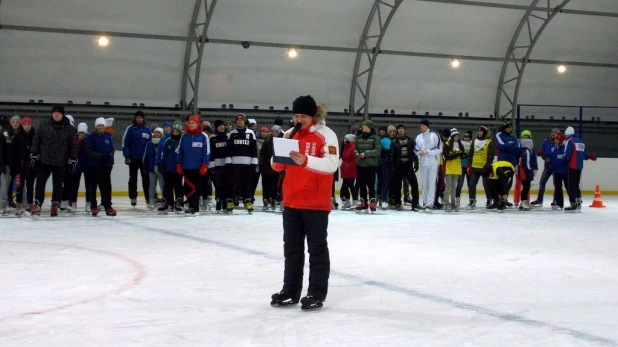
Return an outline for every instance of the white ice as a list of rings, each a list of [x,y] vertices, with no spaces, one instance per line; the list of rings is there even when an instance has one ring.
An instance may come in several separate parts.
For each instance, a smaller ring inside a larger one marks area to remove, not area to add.
[[[302,312],[298,306],[284,309],[269,307],[270,295],[281,289],[283,267],[281,214],[235,212],[234,216],[162,217],[126,205],[124,199],[115,198],[119,216],[93,218],[84,213],[37,221],[27,218],[0,218],[0,346],[499,346],[618,346],[618,198],[605,198],[606,209],[585,208],[580,215],[551,210],[497,213],[475,212],[421,214],[410,212],[381,211],[373,216],[335,210],[330,216],[329,241],[332,266],[328,299],[318,312]]]

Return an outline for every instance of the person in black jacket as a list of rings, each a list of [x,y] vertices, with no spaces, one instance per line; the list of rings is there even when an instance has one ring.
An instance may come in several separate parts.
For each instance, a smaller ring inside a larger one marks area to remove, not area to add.
[[[241,113],[236,116],[236,120],[237,128],[231,131],[227,135],[227,141],[226,148],[227,152],[225,164],[229,174],[230,180],[230,194],[227,198],[226,203],[226,209],[228,213],[232,211],[234,207],[233,195],[239,191],[244,201],[244,206],[249,212],[253,211],[253,195],[251,191],[252,185],[251,179],[256,167],[258,163],[256,137],[252,130],[247,128],[247,119],[245,115]]]
[[[10,174],[8,152],[7,135],[4,129],[4,125],[0,124],[0,196],[0,213],[5,216],[8,212],[7,210],[8,204],[8,186],[10,186],[10,180],[11,182]]]
[[[52,175],[53,179],[52,207],[50,213],[52,217],[57,216],[62,194],[62,186],[66,168],[69,167],[68,172],[74,172],[77,162],[77,145],[76,147],[77,134],[76,130],[64,115],[64,106],[57,105],[52,108],[52,115],[50,119],[43,122],[34,137],[33,144],[31,148],[31,167],[36,168],[37,174],[35,193],[35,203],[31,213],[34,215],[40,215],[45,193],[45,186],[50,175]]]
[[[416,145],[415,140],[406,135],[406,129],[403,124],[399,124],[396,128],[397,132],[397,137],[392,140],[389,152],[389,158],[387,162],[391,167],[391,186],[389,190],[392,198],[388,199],[393,201],[397,210],[402,210],[401,189],[404,176],[411,185],[412,195],[412,204],[411,211],[419,212],[419,197],[418,182],[415,174],[419,168],[419,161],[418,157],[414,151]]]
[[[281,127],[277,125],[273,125],[271,128],[270,135],[265,138],[259,158],[260,171],[262,172],[262,191],[264,203],[264,210],[267,212],[270,208],[273,212],[276,208],[277,198],[277,187],[279,179],[279,173],[273,170],[271,165],[271,161],[274,151],[273,138],[278,137],[282,132]]]
[[[32,120],[28,117],[24,117],[21,121],[21,127],[19,131],[13,138],[13,152],[11,169],[13,178],[14,176],[17,190],[16,195],[16,210],[15,215],[21,215],[23,212],[23,196],[24,188],[26,188],[26,197],[27,205],[26,210],[31,210],[33,202],[34,186],[36,175],[36,171],[29,167],[30,157],[30,149],[32,145],[35,133],[35,130],[32,126]]]

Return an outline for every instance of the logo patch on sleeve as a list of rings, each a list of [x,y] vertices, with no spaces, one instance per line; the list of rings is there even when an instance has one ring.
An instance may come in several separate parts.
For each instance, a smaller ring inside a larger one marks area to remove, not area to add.
[[[333,154],[331,155],[337,154],[337,148],[334,146],[329,146],[328,148],[329,154]]]

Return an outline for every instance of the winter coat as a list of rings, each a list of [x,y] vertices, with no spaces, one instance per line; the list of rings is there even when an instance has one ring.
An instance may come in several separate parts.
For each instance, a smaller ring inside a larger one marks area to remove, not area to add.
[[[256,138],[254,133],[251,129],[243,128],[238,128],[231,131],[227,134],[226,155],[225,164],[233,166],[252,166],[258,164],[256,142]],[[255,169],[255,167],[251,167],[250,169]]]
[[[85,142],[86,138],[88,135],[85,136],[83,140],[79,140],[77,141],[78,153],[78,162],[76,168],[76,172],[84,173],[87,172],[90,166],[90,161],[85,149]]]
[[[523,148],[521,152],[519,165],[518,172],[518,177],[520,181],[524,181],[528,180],[532,181],[534,178],[534,173],[535,167],[539,164],[536,164],[536,157],[532,151],[527,148]]]
[[[548,168],[551,169],[552,165],[551,160],[554,160],[556,156],[554,152],[558,149],[557,148],[555,144],[553,139],[550,137],[546,139],[545,139],[542,145],[541,149],[543,153],[542,158],[544,161],[544,168]],[[549,157],[550,161],[549,163],[544,160],[548,158]]]
[[[77,134],[76,130],[70,123],[68,118],[64,117],[61,122],[56,122],[51,118],[46,121],[42,122],[34,136],[31,152],[34,155],[40,155],[40,163],[56,167],[67,167],[69,159],[77,160]]]
[[[555,151],[551,152],[549,156],[551,161],[550,162],[554,174],[567,174],[567,164],[564,160],[564,151],[565,145],[561,144]]]
[[[355,154],[357,157],[357,167],[377,167],[378,162],[378,158],[381,152],[381,144],[380,139],[375,133],[374,129],[371,129],[369,133],[362,133],[357,136],[356,141]],[[361,159],[360,154],[364,153],[365,157]]]
[[[453,143],[451,149],[451,139],[444,144],[443,153],[446,162],[445,167],[445,175],[462,175],[462,168],[461,159],[463,155],[467,155],[465,153],[465,149],[461,141]],[[455,143],[459,144],[459,148],[456,148]]]
[[[270,163],[274,152],[274,142],[272,136],[269,135],[263,142],[262,146],[258,160],[260,168],[260,172],[264,175],[268,175],[279,174],[275,171],[274,171]]]
[[[419,165],[419,161],[418,157],[414,151],[416,144],[413,139],[406,135],[404,138],[397,137],[393,139],[390,146],[388,164],[389,162],[391,172],[397,171],[398,172],[402,172],[405,170],[413,169]]]
[[[293,138],[299,140],[300,153],[306,156],[306,162],[301,166],[276,163],[271,164],[274,170],[280,172],[285,170],[286,174],[282,187],[283,197],[283,206],[296,209],[330,211],[332,207],[331,201],[333,182],[333,173],[337,170],[339,159],[338,139],[335,133],[325,125],[324,120],[317,117],[318,122],[305,129],[301,129],[297,131]],[[283,135],[288,138],[292,128]]]
[[[96,131],[87,136],[84,142],[85,151],[89,159],[90,167],[112,167],[114,164],[114,147],[112,137],[109,133],[105,132],[101,133]]]
[[[159,170],[162,172],[177,172],[177,161],[176,150],[178,146],[180,137],[177,140],[171,137],[166,139],[160,153],[159,158]]]
[[[494,160],[494,146],[491,140],[487,138],[481,139],[477,137],[472,142],[469,154],[469,161],[468,167],[475,169],[483,169],[487,164],[491,165]]]
[[[29,169],[30,157],[30,152],[35,133],[35,129],[32,127],[30,131],[27,135],[23,129],[13,138],[13,150],[11,170],[11,176],[15,176],[17,174],[24,174],[28,173]]]
[[[581,138],[576,135],[572,135],[568,140],[567,138],[564,148],[564,156],[563,160],[567,163],[567,167],[570,169],[583,170],[583,161],[588,159],[588,155],[585,149],[585,144]]]
[[[185,133],[180,138],[179,144],[176,150],[177,156],[177,163],[181,163],[183,170],[199,170],[202,164],[210,165],[210,146],[208,138],[206,134],[200,132],[195,134]]]
[[[357,178],[357,171],[355,151],[356,146],[355,142],[350,142],[345,145],[342,153],[341,174],[341,178],[345,179],[350,178]]]
[[[155,157],[154,165],[157,166],[161,165],[160,164],[160,156],[162,152],[163,147],[165,143],[165,141],[171,137],[171,133],[164,133],[163,137],[161,139],[157,145],[157,154]]]
[[[210,163],[209,168],[225,168],[225,162],[227,154],[227,134],[224,132],[218,132],[214,131],[216,132],[209,138],[210,146]]]
[[[514,166],[516,166],[519,160],[519,157],[521,153],[521,146],[519,141],[513,133],[509,134],[500,132],[495,136],[496,142],[495,140],[497,151],[497,161],[506,161],[510,162]]]
[[[442,152],[442,141],[440,135],[430,129],[425,132],[417,135],[416,140],[416,144],[415,151],[417,155],[420,159],[420,164],[423,166],[434,166],[436,167],[440,165]],[[425,150],[429,152],[426,156],[421,156],[420,153]]]
[[[154,168],[156,165],[155,163],[157,155],[159,144],[154,144],[151,140],[146,146],[144,153],[143,162],[143,168],[148,172],[154,172]],[[159,143],[164,140],[161,138]]]
[[[145,121],[139,125],[135,123],[127,127],[123,136],[122,147],[124,158],[130,158],[134,160],[142,160],[147,143],[151,142],[152,134],[150,128]]]

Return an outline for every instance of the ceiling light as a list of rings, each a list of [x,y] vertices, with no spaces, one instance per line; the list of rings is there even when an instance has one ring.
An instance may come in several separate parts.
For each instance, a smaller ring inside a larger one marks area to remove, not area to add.
[[[557,71],[560,73],[562,73],[566,72],[567,68],[566,65],[562,64],[558,66]]]
[[[99,36],[97,40],[97,44],[102,47],[107,47],[109,44],[109,39],[105,36]]]
[[[457,59],[453,59],[451,62],[451,67],[456,68],[458,68],[460,65],[460,61]]]
[[[292,48],[290,48],[287,53],[289,58],[296,58],[298,54],[298,51],[296,49]]]

